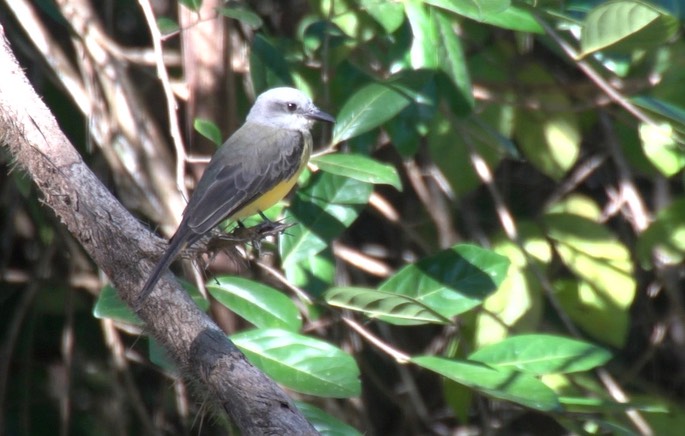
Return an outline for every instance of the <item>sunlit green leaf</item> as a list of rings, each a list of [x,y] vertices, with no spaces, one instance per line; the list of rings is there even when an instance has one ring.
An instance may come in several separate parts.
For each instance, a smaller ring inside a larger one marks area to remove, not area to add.
[[[584,371],[603,365],[611,358],[611,354],[604,349],[584,341],[558,336],[539,334],[530,334],[511,337],[492,345],[480,349],[470,355],[468,359],[478,361],[499,368],[508,368],[534,374],[561,373],[568,373]]]
[[[431,356],[413,357],[412,362],[424,368],[438,373],[448,378],[492,397],[514,402],[535,409],[547,411],[556,410],[561,407],[555,393],[543,383],[530,375],[507,370],[494,369],[482,364],[473,362],[453,360]]]
[[[206,286],[210,294],[218,301],[232,311],[259,328],[280,328],[292,331],[299,331],[302,325],[301,317],[293,301],[281,292],[268,286],[244,278],[231,276],[221,276],[209,280]]]
[[[477,0],[426,0],[425,2],[434,6],[448,10],[454,13],[468,17],[482,22],[488,15],[502,12],[509,8],[511,3],[510,0],[487,0],[483,1]]]
[[[360,391],[359,370],[353,358],[335,346],[314,338],[279,329],[259,329],[236,334],[230,337],[236,346],[241,349],[252,363],[276,381],[297,392],[325,397],[342,398],[359,395]]]
[[[507,259],[490,251],[471,245],[457,245],[434,256],[427,257],[416,263],[405,267],[380,285],[377,290],[410,297],[420,302],[448,319],[469,310],[478,305],[497,288],[504,278],[509,264]],[[412,322],[400,318],[392,317],[395,324],[411,324]],[[381,319],[392,318],[384,315]]]
[[[632,50],[638,48],[647,48],[659,45],[665,42],[676,34],[678,27],[677,19],[670,15],[645,2],[634,0],[620,0],[601,3],[587,15],[582,29],[581,40],[581,56],[585,56],[596,51],[610,48],[614,50]]]
[[[362,312],[371,317],[385,316],[386,322],[402,324],[421,324],[428,323],[447,324],[451,321],[443,317],[437,312],[414,298],[394,293],[371,289],[361,288],[344,287],[331,289],[325,295],[326,302],[331,305]],[[402,322],[394,322],[400,320]]]
[[[605,226],[582,217],[569,214],[546,214],[544,221],[549,236],[552,240],[559,255],[566,266],[583,280],[577,286],[575,296],[578,300],[574,303],[574,295],[570,287],[566,287],[566,302],[570,305],[575,304],[577,309],[586,306],[585,310],[578,310],[577,314],[584,319],[585,326],[589,326],[592,320],[596,320],[596,326],[600,325],[598,318],[603,317],[616,324],[611,332],[598,328],[593,328],[595,334],[605,334],[601,339],[605,341],[611,340],[612,345],[621,346],[627,334],[627,310],[632,303],[636,292],[636,283],[633,274],[633,264],[628,250]]]
[[[575,163],[579,155],[582,135],[576,112],[570,111],[571,103],[566,94],[562,89],[555,86],[554,81],[540,65],[535,64],[527,67],[520,73],[521,79],[537,87],[546,84],[545,92],[535,96],[541,101],[540,105],[557,108],[553,110],[522,110],[517,113],[515,136],[527,159],[538,169],[548,176],[557,180],[563,178],[566,173]],[[561,110],[566,107],[570,110]]]
[[[374,18],[384,29],[387,34],[395,32],[403,23],[405,17],[403,5],[399,2],[393,2],[374,0],[361,0],[360,3],[364,11]]]
[[[378,83],[374,83],[364,87],[356,92],[347,100],[339,111],[333,133],[333,143],[338,143],[380,126],[398,113],[411,102],[410,98],[401,91],[390,86]]]
[[[553,283],[557,298],[568,317],[590,336],[602,342],[617,348],[622,348],[626,342],[630,320],[630,313],[626,303],[634,298],[635,292],[633,288],[621,288],[620,284],[611,289],[612,293],[584,280],[558,280]]]
[[[417,69],[425,68],[432,69],[437,68],[438,64],[438,52],[436,48],[438,45],[438,39],[436,23],[429,9],[420,0],[408,0],[404,2],[405,13],[412,29],[412,45],[409,52],[410,60],[412,68]]]
[[[480,347],[498,342],[517,331],[532,331],[537,328],[541,317],[544,305],[543,291],[539,281],[531,271],[530,262],[540,262],[534,267],[543,269],[552,260],[552,248],[539,227],[528,222],[522,221],[518,223],[519,236],[528,256],[514,243],[502,235],[494,239],[493,250],[497,253],[506,257],[511,262],[511,266],[504,280],[497,290],[485,300],[483,306],[484,310],[477,313],[474,341],[475,347]]]
[[[551,205],[546,212],[548,214],[562,213],[575,215],[594,221],[599,221],[602,213],[598,205],[592,198],[576,193],[574,193]]]
[[[673,176],[685,167],[685,147],[678,138],[671,124],[667,122],[663,122],[656,125],[644,123],[640,123],[639,128],[639,134],[644,152],[647,157],[651,162],[664,176],[669,177]]]
[[[360,5],[355,2],[345,2],[333,0],[323,0],[318,3],[321,15],[327,17],[349,37],[363,42],[368,41],[376,36],[377,29],[370,17],[359,12]],[[385,3],[381,2],[373,0],[377,3]]]
[[[401,191],[402,185],[397,171],[393,166],[379,162],[367,156],[356,154],[347,154],[337,153],[335,154],[327,154],[312,158],[311,162],[315,164],[322,170],[331,173],[355,179],[363,182],[375,184],[388,184]]]
[[[517,6],[511,5],[509,0],[495,0],[482,2],[473,0],[426,0],[427,3],[471,19],[503,28],[525,32],[544,33],[544,30],[533,14],[530,9]]]

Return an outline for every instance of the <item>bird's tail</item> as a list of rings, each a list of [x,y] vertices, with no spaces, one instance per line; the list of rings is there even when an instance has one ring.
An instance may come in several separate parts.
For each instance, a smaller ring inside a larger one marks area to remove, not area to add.
[[[162,274],[171,264],[184,246],[187,238],[178,233],[173,236],[169,242],[169,246],[152,270],[144,286],[136,300],[136,306],[139,306],[147,298],[154,288]]]

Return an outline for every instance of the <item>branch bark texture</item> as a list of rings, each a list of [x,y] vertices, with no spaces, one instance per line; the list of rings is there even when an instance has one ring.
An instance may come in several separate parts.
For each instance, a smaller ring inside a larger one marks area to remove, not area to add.
[[[11,51],[1,26],[0,28],[0,144],[9,151],[15,164],[28,174],[42,193],[45,202],[110,279],[124,301],[131,306],[151,267],[151,263],[165,245],[129,214],[89,169],[59,127],[51,113],[33,89]],[[144,322],[149,333],[161,342],[187,378],[216,404],[245,435],[317,434],[314,428],[307,422],[281,388],[248,362],[245,357],[226,337],[207,315],[200,310],[168,273],[160,281],[163,292],[154,292],[136,312]]]

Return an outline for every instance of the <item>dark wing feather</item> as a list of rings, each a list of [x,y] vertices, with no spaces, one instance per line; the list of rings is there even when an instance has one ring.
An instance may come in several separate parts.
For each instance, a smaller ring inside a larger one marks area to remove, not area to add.
[[[288,179],[296,173],[301,163],[301,157],[307,142],[306,133],[252,124],[247,130],[245,125],[233,134],[212,158],[186,208],[179,232],[185,224],[192,234],[188,239],[189,245],[224,220],[234,214],[281,182]]]

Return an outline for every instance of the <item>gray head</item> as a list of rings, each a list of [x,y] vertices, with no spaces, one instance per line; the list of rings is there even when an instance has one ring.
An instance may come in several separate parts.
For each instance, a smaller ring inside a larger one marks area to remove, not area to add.
[[[247,122],[266,125],[291,130],[309,130],[315,120],[325,121],[333,123],[335,119],[330,115],[318,109],[306,95],[297,89],[286,87],[281,87],[268,90],[258,96],[247,117]]]

